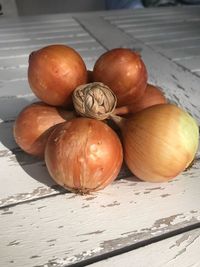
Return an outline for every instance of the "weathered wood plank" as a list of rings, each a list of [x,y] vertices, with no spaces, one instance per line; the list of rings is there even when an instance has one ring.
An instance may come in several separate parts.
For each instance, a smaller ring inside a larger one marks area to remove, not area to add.
[[[131,24],[129,28],[125,29],[127,33],[131,33],[138,37],[149,36],[153,35],[167,33],[165,34],[175,33],[181,31],[188,30],[186,31],[193,30],[194,30],[194,28],[199,26],[199,21],[189,21],[184,23],[180,22],[172,23],[161,25],[157,24],[152,26],[144,27],[136,27],[133,23],[133,25]],[[120,25],[117,26],[120,28]]]
[[[195,71],[194,73],[198,76],[200,77],[200,71]]]
[[[166,50],[163,52],[165,56],[169,58],[169,59],[176,60],[187,58],[198,56],[199,56],[200,52],[200,48],[198,47],[189,47],[187,48],[183,47],[179,47],[181,48],[176,48],[168,50]]]
[[[33,29],[29,32],[23,31],[24,30],[15,31],[10,33],[6,32],[5,33],[1,33],[1,37],[3,37],[0,41],[1,42],[11,41],[16,39],[18,40],[21,38],[32,38],[37,37],[39,38],[48,35],[58,35],[62,33],[69,33],[67,34],[75,33],[73,34],[82,32],[82,28],[79,28],[81,27],[76,25],[74,26],[68,27],[67,28],[65,24],[61,24],[56,27],[51,27],[44,29],[43,29],[39,27],[34,30]]]
[[[29,65],[25,64],[17,68],[18,67],[14,67],[10,69],[0,68],[0,82],[4,82],[9,81],[9,82],[13,80],[14,80],[14,81],[23,79],[23,80],[27,78],[27,66]]]
[[[0,190],[1,212],[0,226],[1,230],[0,255],[0,265],[5,266],[47,266],[67,266],[100,255],[143,241],[147,241],[153,237],[169,233],[188,226],[193,226],[200,222],[200,196],[199,192],[200,184],[199,175],[200,161],[198,160],[192,168],[168,183],[160,184],[143,183],[133,177],[117,180],[103,191],[86,196],[80,196],[60,190],[48,175],[44,162],[35,160],[16,149],[12,134],[12,125],[15,113],[28,103],[32,101],[33,97],[26,88],[26,80],[20,79],[16,85],[14,81],[1,82],[0,89],[1,96],[0,101],[0,115],[1,119],[0,130],[1,143],[0,148],[0,174],[1,186]],[[107,49],[122,46],[139,49],[149,71],[149,81],[161,86],[169,98],[189,111],[200,123],[199,88],[199,78],[182,67],[177,65],[156,52],[155,48],[148,47],[141,42],[129,36],[104,19],[103,12],[93,15],[74,15],[89,32],[89,36],[94,40],[94,46],[89,42],[89,47],[103,46]],[[27,54],[27,50],[42,43],[15,48],[7,50],[0,50],[0,57],[16,55]],[[6,89],[22,84],[23,90],[23,96],[19,91],[9,99]],[[88,62],[92,65],[95,60],[91,57]],[[11,108],[6,107],[6,103],[14,104]],[[81,43],[79,47],[87,47],[86,43]],[[39,21],[42,25],[42,15]],[[122,15],[128,14],[123,10]],[[51,18],[60,18],[59,15]]]
[[[199,23],[199,18],[195,19],[196,18],[192,19],[192,18],[185,21],[181,18],[174,18],[174,19],[163,21],[162,20],[152,21],[148,23],[148,21],[141,21],[140,23],[136,23],[131,21],[123,24],[122,23],[118,23],[118,21],[116,21],[116,23],[111,22],[113,21],[109,21],[113,24],[115,24],[120,28],[126,30],[131,30],[132,32],[131,28],[134,29],[138,30],[138,31],[143,29],[146,28],[146,29],[149,28],[149,29],[154,28],[171,27],[171,26],[175,27],[180,26],[184,23],[187,24],[195,23],[196,25],[196,22]],[[106,20],[106,17],[105,18]]]
[[[2,123],[12,123],[15,119],[16,117],[22,109],[23,108],[33,102],[35,102],[39,100],[32,94],[31,94],[29,96],[24,95],[23,97],[18,96],[10,97],[0,97],[0,119],[1,127],[2,129],[7,126],[2,126]],[[1,130],[0,132],[2,132]]]
[[[75,35],[71,36],[66,34],[67,35],[57,36],[53,36],[46,39],[45,38],[39,39],[33,38],[35,39],[29,40],[19,40],[19,42],[8,42],[6,46],[4,43],[0,43],[0,50],[2,54],[2,51],[7,51],[7,50],[11,51],[15,49],[22,48],[27,49],[25,48],[41,45],[39,46],[43,46],[51,44],[56,42],[59,43],[67,43],[71,44],[76,43],[81,43],[94,42],[96,41],[92,38],[86,33],[82,34],[84,35],[78,36],[77,37],[79,38],[75,39],[76,36]]]
[[[168,40],[167,42],[158,44],[157,46],[161,48],[166,50],[176,48],[180,46],[181,47],[195,47],[200,46],[200,36],[194,39],[178,40]]]
[[[139,18],[132,16],[131,18],[115,19],[111,19],[112,24],[116,24],[123,28],[125,27],[129,27],[129,25],[133,25],[132,24],[136,26],[155,25],[159,23],[161,27],[166,23],[174,23],[174,24],[178,22],[179,23],[183,22],[194,21],[198,20],[199,22],[199,15],[198,13],[195,17],[195,14],[175,14],[177,15],[171,14],[165,14],[161,16],[157,16],[157,15],[154,16],[146,14],[146,16],[139,19]]]
[[[190,39],[198,39],[200,35],[200,30],[198,29],[194,30],[188,31],[185,30],[184,32],[166,33],[162,32],[164,33],[161,35],[140,37],[141,40],[147,44],[151,45],[156,44],[167,42],[170,38],[170,41],[178,40],[182,40],[182,41]],[[200,24],[199,25],[200,27]]]
[[[11,43],[15,43],[16,44],[24,42],[34,40],[32,39],[39,40],[64,37],[69,38],[77,37],[85,35],[85,33],[81,28],[75,27],[77,28],[72,29],[72,31],[62,29],[57,31],[55,30],[49,32],[48,30],[43,32],[31,34],[27,34],[19,32],[18,34],[12,34],[4,36],[4,38],[0,40],[0,44],[4,44],[7,43],[9,47],[10,42]]]
[[[79,26],[77,22],[74,19],[70,18],[72,19],[55,20],[57,19],[52,20],[48,20],[47,17],[43,17],[42,21],[44,22],[41,24],[39,15],[38,17],[31,17],[30,19],[30,17],[26,19],[26,17],[20,18],[14,20],[13,22],[13,24],[11,18],[8,22],[6,19],[4,24],[2,19],[1,21],[1,25],[0,32],[2,35],[6,34],[15,33],[15,31],[19,31],[20,32],[28,30],[26,29],[35,30],[40,30],[52,28],[57,28],[62,25],[62,26],[66,25],[66,28],[70,27]],[[34,18],[37,20],[38,21],[34,21]]]
[[[158,184],[154,185],[149,183],[137,182],[131,179],[117,181],[102,191],[91,195],[81,196],[70,193],[66,194],[42,199],[35,202],[26,203],[9,208],[1,209],[1,216],[0,225],[1,229],[0,258],[0,262],[2,266],[12,266],[13,262],[17,266],[23,267],[24,266],[49,265],[53,263],[57,266],[66,266],[76,262],[109,252],[157,236],[200,222],[200,214],[199,203],[200,199],[199,190],[199,179],[195,179],[192,175],[188,176],[183,176],[166,184]]]
[[[91,267],[101,267],[120,266],[124,266],[128,267],[137,266],[147,267],[151,266],[155,267],[186,266],[200,266],[199,252],[200,242],[200,229],[195,229],[175,236],[152,244],[117,256],[89,265]]]
[[[14,57],[14,56],[18,57],[22,55],[26,55],[35,50],[40,48],[44,45],[39,43],[36,45],[32,45],[25,47],[18,47],[11,49],[4,50],[0,50],[0,58],[5,59],[5,58]],[[87,42],[76,42],[76,39],[75,41],[69,43],[67,40],[64,42],[60,42],[66,44],[67,44],[75,49],[76,49],[79,51],[85,50],[86,48],[92,50],[93,50],[99,47],[101,45],[99,44],[93,40],[92,41],[88,40]],[[47,44],[49,44],[48,41]]]
[[[126,20],[125,18],[122,20],[110,20],[111,23],[124,30],[130,33],[135,37],[139,38],[143,41],[148,44],[167,43],[163,45],[169,49],[171,48],[170,44],[176,40],[180,42],[183,41],[182,46],[186,45],[185,44],[185,40],[190,39],[198,39],[200,35],[199,28],[199,21],[200,23],[199,15],[196,19],[193,15],[191,20],[187,20],[185,15],[182,17],[183,21],[179,20],[177,17],[169,19],[170,18],[161,18],[157,17],[153,20],[149,22],[147,19],[146,25],[143,19],[140,23],[134,21],[134,19]],[[177,30],[181,28],[184,28],[185,31],[182,33],[178,33]],[[158,35],[151,33],[151,30],[155,30]],[[163,33],[167,30],[166,35],[167,33],[168,39]],[[186,30],[189,25],[188,32]],[[140,33],[141,29],[143,32],[142,34]],[[146,37],[145,32],[147,35]],[[187,45],[187,40],[186,43]]]
[[[186,6],[188,7],[182,6],[180,6],[175,8],[173,7],[165,7],[153,8],[133,10],[124,10],[108,12],[104,12],[104,16],[111,20],[128,19],[132,19],[134,14],[134,18],[140,19],[148,17],[153,17],[157,16],[162,18],[162,16],[167,16],[172,15],[174,18],[176,15],[180,15],[184,16],[188,14],[193,14],[191,15],[196,16],[200,13],[200,9],[196,6]],[[102,11],[101,14],[103,13]]]
[[[27,75],[24,76],[24,77],[20,79],[21,78],[12,79],[10,82],[9,80],[2,82],[1,80],[0,85],[0,98],[3,97],[2,102],[4,98],[5,99],[4,97],[14,97],[14,99],[17,95],[18,97],[27,96],[33,96],[33,94],[30,89],[27,79]]]
[[[185,67],[193,72],[198,71],[200,70],[200,48],[199,51],[199,55],[197,56],[184,59],[176,60],[175,62]]]

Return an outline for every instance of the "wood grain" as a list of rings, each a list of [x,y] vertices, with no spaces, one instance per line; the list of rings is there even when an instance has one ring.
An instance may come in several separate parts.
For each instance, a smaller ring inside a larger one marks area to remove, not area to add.
[[[167,267],[182,266],[186,267],[193,266],[197,267],[200,266],[200,262],[199,255],[198,251],[200,246],[200,228],[192,231],[186,232],[150,245],[143,247],[133,251],[127,253],[121,254],[118,256],[102,261],[87,266],[94,267],[101,267],[120,266],[133,267],[131,266],[146,267],[150,266],[159,267]]]
[[[15,266],[27,266],[40,265],[50,264],[52,260],[56,266],[64,266],[113,251],[135,243],[179,229],[199,222],[200,218],[199,201],[200,203],[199,186],[191,174],[190,176],[182,177],[166,184],[153,184],[141,182],[135,182],[132,178],[116,182],[99,193],[83,196],[75,195],[71,193],[60,195],[18,205],[13,207],[1,209],[1,219],[0,223],[1,231],[1,240],[0,249],[2,266],[12,266],[11,262],[14,261]]]
[[[149,36],[138,39],[130,29],[138,21],[138,34],[143,34],[149,17],[152,30],[148,34],[153,34],[158,30],[156,25],[163,18],[161,25],[169,26],[178,25],[176,31],[184,20],[188,23],[188,29],[194,24],[199,22],[199,9],[161,8],[148,10],[148,16],[145,9],[138,11],[133,10],[87,13],[68,15],[53,15],[33,17],[2,19],[0,26],[0,33],[2,37],[0,41],[0,178],[1,184],[0,193],[1,231],[0,254],[0,265],[5,266],[69,266],[74,263],[80,263],[115,252],[120,253],[121,249],[144,242],[148,242],[153,238],[175,233],[181,229],[198,225],[200,221],[200,197],[199,190],[200,186],[199,173],[200,163],[199,159],[200,150],[197,154],[197,159],[192,167],[168,183],[158,184],[145,183],[140,181],[123,168],[118,179],[104,190],[94,194],[81,196],[70,193],[57,186],[48,174],[44,163],[22,152],[15,143],[12,132],[13,124],[17,115],[23,107],[37,100],[30,90],[27,80],[27,60],[30,52],[52,42],[59,42],[71,45],[81,53],[89,69],[92,69],[95,61],[99,55],[108,49],[116,47],[127,47],[140,52],[148,70],[149,81],[161,87],[169,100],[174,102],[188,111],[200,122],[200,98],[198,70],[198,60],[194,61],[190,60],[188,65],[180,64],[184,53],[184,49],[176,55],[176,45],[167,50],[152,43],[146,44],[142,38],[153,38]],[[197,246],[191,246],[200,239],[196,234],[185,234],[176,237],[169,243],[163,243],[163,247],[168,246],[166,257],[162,260],[174,259],[172,263],[179,263],[179,257],[175,254],[185,249],[194,248],[194,260]],[[198,50],[186,48],[186,56],[198,56]],[[164,24],[169,16],[177,18],[169,25]],[[139,260],[142,252],[137,252],[134,257]],[[182,31],[179,36],[185,37]],[[180,243],[180,247],[176,248],[175,245]],[[149,253],[154,250],[153,246]],[[152,17],[158,14],[157,18]]]
[[[133,37],[134,39],[138,39],[143,42],[147,45],[152,47],[158,52],[174,61],[178,60],[177,64],[181,66],[190,71],[198,74],[200,67],[200,61],[197,59],[200,55],[200,32],[199,28],[200,24],[200,9],[197,5],[196,9],[192,8],[186,10],[185,8],[180,8],[174,9],[173,13],[163,13],[163,8],[155,16],[151,16],[151,12],[146,14],[146,17],[142,16],[143,12],[137,12],[141,15],[132,17],[128,15],[127,17],[123,16],[121,17],[111,16],[105,17],[110,23],[115,25],[126,33]]]

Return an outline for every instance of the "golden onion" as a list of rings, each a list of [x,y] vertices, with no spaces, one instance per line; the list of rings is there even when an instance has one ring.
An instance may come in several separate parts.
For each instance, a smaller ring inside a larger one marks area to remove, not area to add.
[[[122,133],[124,152],[124,159],[131,172],[141,179],[141,180],[153,182],[162,182],[167,181],[175,177],[183,171],[190,165],[194,158],[198,148],[199,136],[199,129],[197,124],[193,117],[183,110],[175,105],[169,104],[160,104],[148,108],[134,114],[130,118],[126,119],[117,117],[113,117],[113,120],[120,126]]]

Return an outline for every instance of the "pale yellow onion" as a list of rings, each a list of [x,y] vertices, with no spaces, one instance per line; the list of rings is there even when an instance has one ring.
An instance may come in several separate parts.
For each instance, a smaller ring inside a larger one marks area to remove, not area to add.
[[[45,151],[45,161],[49,172],[53,179],[60,185],[72,191],[83,193],[100,190],[112,182],[117,176],[121,167],[123,156],[121,143],[117,135],[109,126],[102,122],[94,119],[84,118],[76,118],[68,122],[59,124],[48,139]]]
[[[112,118],[117,122],[121,129],[122,133],[124,152],[124,158],[127,165],[133,174],[142,180],[153,182],[164,182],[175,177],[188,167],[193,160],[198,149],[199,133],[198,125],[197,124],[193,117],[183,110],[175,105],[169,104],[160,104],[148,108],[134,114],[128,119],[119,119],[119,117]]]

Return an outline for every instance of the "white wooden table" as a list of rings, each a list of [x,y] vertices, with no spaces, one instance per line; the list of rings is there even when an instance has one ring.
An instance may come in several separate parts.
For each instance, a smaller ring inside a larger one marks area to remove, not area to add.
[[[149,81],[162,87],[168,98],[190,112],[200,124],[200,7],[178,7],[176,8],[166,8],[68,14],[10,18],[0,16],[0,185],[0,266],[28,267],[78,266],[129,266],[144,267],[148,266],[177,267],[200,266],[200,152],[197,153],[197,159],[193,167],[168,183],[154,184],[139,181],[122,170],[119,179],[102,191],[88,195],[81,196],[66,192],[56,185],[47,173],[44,162],[36,160],[22,152],[15,143],[12,134],[12,125],[21,108],[36,100],[27,84],[27,63],[30,52],[48,44],[61,43],[69,45],[78,50],[86,62],[88,69],[92,69],[94,63],[98,56],[107,50],[116,47],[128,47],[140,51],[148,70]]]

